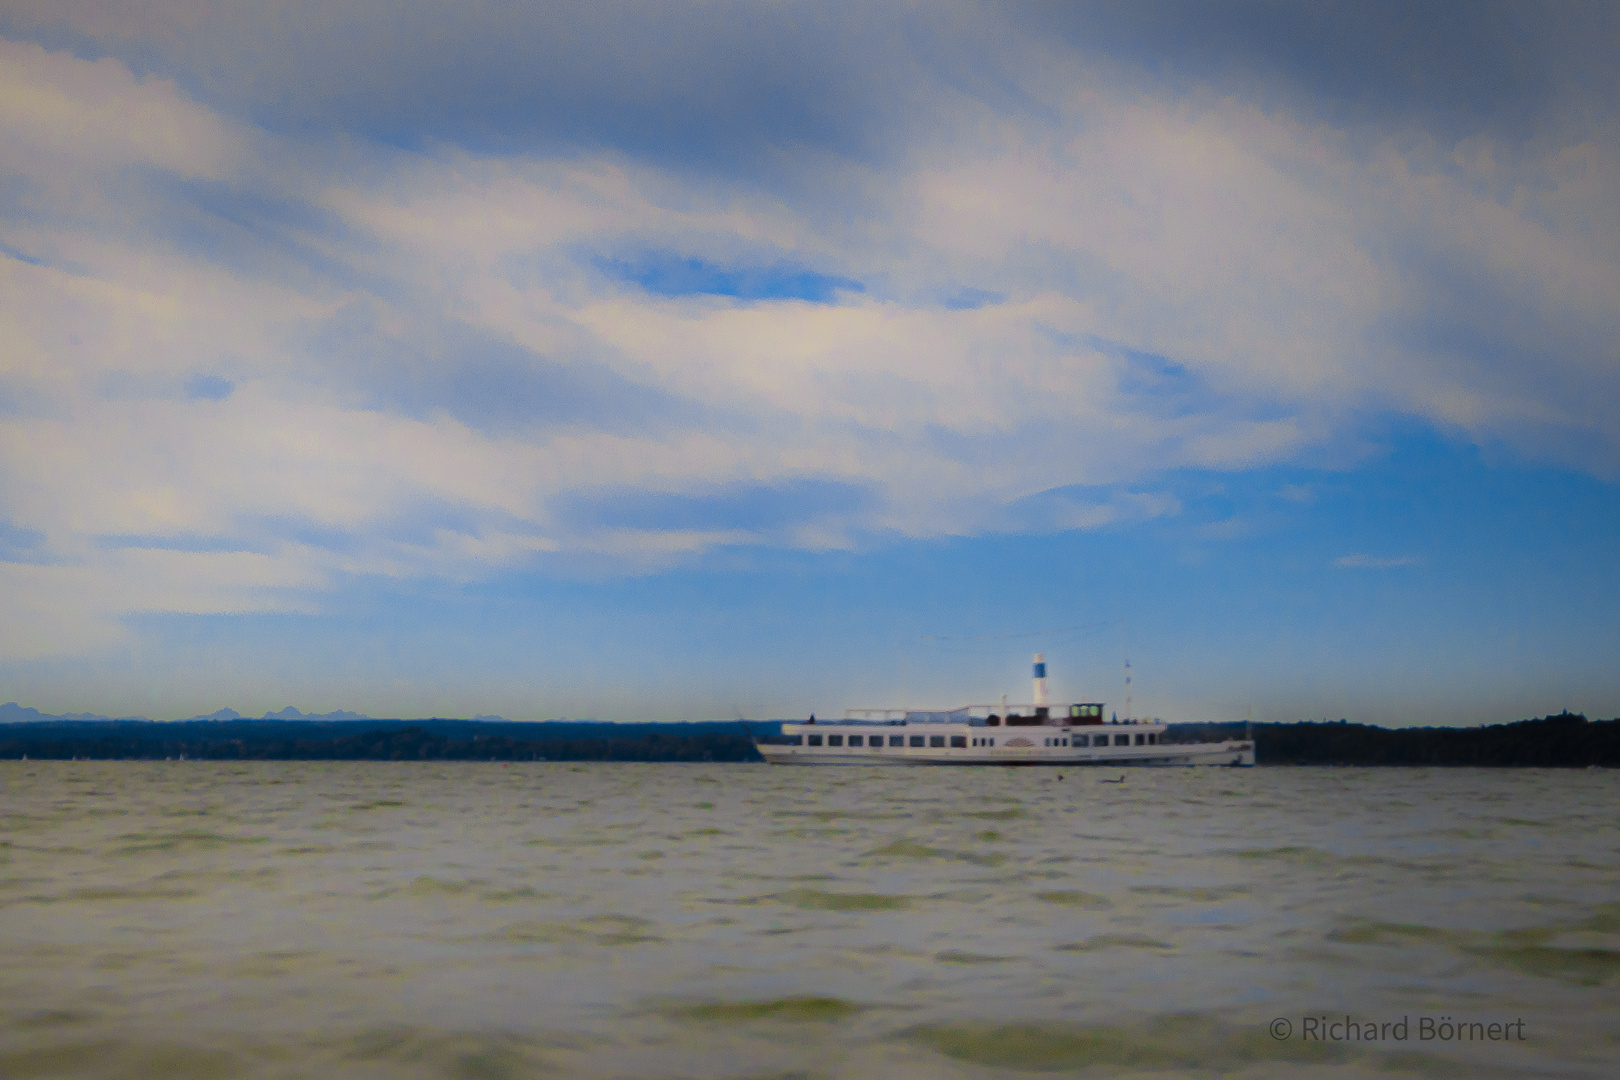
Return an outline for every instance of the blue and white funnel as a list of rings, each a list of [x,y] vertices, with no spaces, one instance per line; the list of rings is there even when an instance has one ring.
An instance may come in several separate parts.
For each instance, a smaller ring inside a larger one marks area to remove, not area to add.
[[[1034,657],[1033,670],[1034,694],[1033,702],[1037,706],[1045,706],[1049,704],[1044,654],[1037,653]]]

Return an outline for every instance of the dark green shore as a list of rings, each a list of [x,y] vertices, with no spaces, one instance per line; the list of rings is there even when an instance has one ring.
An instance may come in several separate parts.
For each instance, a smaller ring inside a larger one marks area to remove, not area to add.
[[[556,721],[539,723],[451,720],[200,720],[177,722],[50,719],[0,724],[0,759],[159,760],[177,758],[216,760],[430,760],[712,762],[760,761],[752,739],[777,733],[781,721],[749,721],[637,724]],[[1259,764],[1589,767],[1620,767],[1620,720],[1590,722],[1583,716],[1568,713],[1515,723],[1471,728],[1384,728],[1348,723],[1258,723],[1251,726]],[[1243,737],[1244,723],[1170,725],[1171,742],[1215,741]]]

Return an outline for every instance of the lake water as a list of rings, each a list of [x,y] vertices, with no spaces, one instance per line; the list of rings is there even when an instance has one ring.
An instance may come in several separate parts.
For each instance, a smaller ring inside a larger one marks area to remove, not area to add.
[[[537,1077],[666,1078],[1150,1076],[1598,1077],[1620,1075],[1614,1020],[1620,974],[1620,776],[1612,772],[1385,769],[1131,770],[1122,785],[1083,770],[797,768],[701,765],[299,762],[0,762],[0,1077]]]

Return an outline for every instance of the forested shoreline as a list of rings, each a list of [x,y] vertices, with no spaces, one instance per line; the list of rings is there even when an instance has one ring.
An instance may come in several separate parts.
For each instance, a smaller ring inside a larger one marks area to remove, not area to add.
[[[1259,765],[1457,766],[1620,767],[1620,720],[1590,721],[1581,714],[1561,714],[1513,723],[1467,728],[1426,727],[1393,729],[1343,722],[1264,723],[1251,725]],[[1243,737],[1245,723],[1172,725],[1171,741],[1196,742]]]
[[[200,760],[378,760],[759,762],[753,737],[777,733],[780,721],[662,723],[554,722],[531,723],[432,719],[316,721],[247,720],[159,722],[139,720],[47,720],[0,724],[0,759]],[[1469,728],[1383,728],[1343,722],[1265,723],[1250,726],[1260,765],[1357,765],[1620,767],[1620,720],[1588,721],[1584,716],[1566,713],[1517,723]],[[1243,737],[1244,723],[1170,725],[1169,742],[1198,742]]]
[[[762,760],[753,746],[753,735],[777,732],[779,723],[715,722],[648,724],[581,722],[519,722],[436,720],[273,721],[259,720],[165,722],[106,720],[98,721],[44,721],[0,725],[0,758],[156,760],[185,758],[208,760],[397,760],[735,762]]]

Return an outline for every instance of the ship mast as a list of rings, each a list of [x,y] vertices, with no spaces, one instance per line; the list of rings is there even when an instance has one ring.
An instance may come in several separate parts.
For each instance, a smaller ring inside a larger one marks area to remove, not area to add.
[[[1122,640],[1124,656],[1124,689],[1125,697],[1124,706],[1127,721],[1132,720],[1132,682],[1131,663],[1129,659],[1128,638],[1128,624],[1122,624]]]

